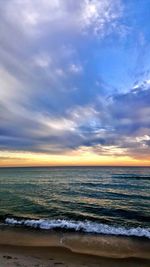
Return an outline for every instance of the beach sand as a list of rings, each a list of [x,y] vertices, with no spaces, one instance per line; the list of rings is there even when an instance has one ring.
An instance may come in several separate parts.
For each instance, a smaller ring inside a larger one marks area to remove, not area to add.
[[[3,267],[57,267],[99,267],[97,266],[108,267],[150,267],[150,261],[142,259],[117,259],[105,258],[94,256],[75,253],[63,248],[58,248],[49,247],[51,248],[35,247],[27,247],[5,246],[0,246],[0,266]]]
[[[31,267],[29,266],[38,267],[50,267],[55,266],[60,267],[96,267],[100,266],[105,267],[150,267],[150,240],[137,241],[136,239],[120,237],[98,236],[94,236],[69,233],[52,233],[45,231],[36,231],[24,229],[25,230],[5,227],[0,230],[0,267]]]

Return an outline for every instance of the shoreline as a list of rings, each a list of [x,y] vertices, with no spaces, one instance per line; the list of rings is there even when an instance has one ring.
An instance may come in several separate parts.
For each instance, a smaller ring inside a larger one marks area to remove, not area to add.
[[[90,220],[83,220],[67,219],[63,219],[55,218],[57,219],[29,218],[9,215],[5,215],[0,217],[0,220],[3,225],[7,225],[10,226],[36,229],[45,230],[61,231],[65,231],[78,233],[82,233],[94,235],[97,234],[110,236],[111,235],[118,236],[137,237],[146,238],[150,239],[150,228],[148,227],[142,227],[138,225],[134,226],[126,227],[122,225],[118,226],[114,225],[110,225],[105,222],[94,221]]]
[[[150,266],[150,241],[145,239],[140,239],[128,237],[124,237],[100,235],[96,235],[73,233],[63,233],[50,231],[26,229],[4,226],[0,228],[0,266],[5,267],[55,267],[53,266],[62,267],[97,267],[101,266],[106,267],[148,267]]]
[[[4,226],[4,225],[0,227],[0,246],[7,246],[38,247],[44,247],[42,248],[50,247],[54,247],[67,249],[75,253],[80,253],[84,254],[97,256],[111,258],[137,258],[146,259],[150,260],[150,240],[145,238],[140,238],[121,236],[104,235],[100,235],[80,233],[59,232],[53,231],[32,229],[16,227]]]

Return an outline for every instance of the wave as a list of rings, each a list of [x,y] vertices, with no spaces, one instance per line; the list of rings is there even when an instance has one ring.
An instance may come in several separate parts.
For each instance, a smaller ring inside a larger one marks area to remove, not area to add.
[[[113,178],[123,179],[121,178],[126,179],[130,179],[145,180],[150,180],[150,175],[147,176],[146,174],[146,176],[133,174],[116,174],[111,176],[113,176]]]
[[[50,220],[46,219],[21,219],[21,220],[13,218],[6,218],[5,220],[5,224],[10,225],[18,226],[20,225],[33,228],[48,230],[66,230],[78,232],[91,233],[96,234],[117,235],[128,236],[145,237],[150,239],[150,228],[143,228],[139,227],[135,228],[130,228],[128,229],[124,227],[120,227],[112,226],[105,224],[88,221],[79,221],[60,219],[54,219]]]

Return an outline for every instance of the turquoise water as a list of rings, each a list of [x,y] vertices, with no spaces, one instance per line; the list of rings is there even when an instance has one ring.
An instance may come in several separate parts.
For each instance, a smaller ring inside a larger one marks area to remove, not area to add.
[[[55,167],[51,168],[45,167],[40,168],[0,168],[0,214],[1,220],[11,224],[24,223],[25,220],[21,222],[22,217],[29,219],[27,224],[35,226],[45,225],[45,229],[51,228],[52,226],[61,227],[72,229],[81,230],[88,227],[93,231],[103,225],[106,231],[108,226],[115,230],[121,227],[127,229],[140,228],[149,230],[150,224],[150,168],[136,167]],[[17,217],[16,223],[13,220]],[[72,222],[72,227],[70,226]]]

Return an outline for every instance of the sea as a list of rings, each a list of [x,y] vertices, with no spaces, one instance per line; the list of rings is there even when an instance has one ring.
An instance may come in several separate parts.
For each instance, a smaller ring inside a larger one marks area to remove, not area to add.
[[[11,168],[0,168],[0,220],[1,224],[23,227],[53,231],[92,233],[98,235],[111,235],[134,236],[141,238],[145,237],[150,239],[150,167],[20,167],[18,168],[15,167]]]

